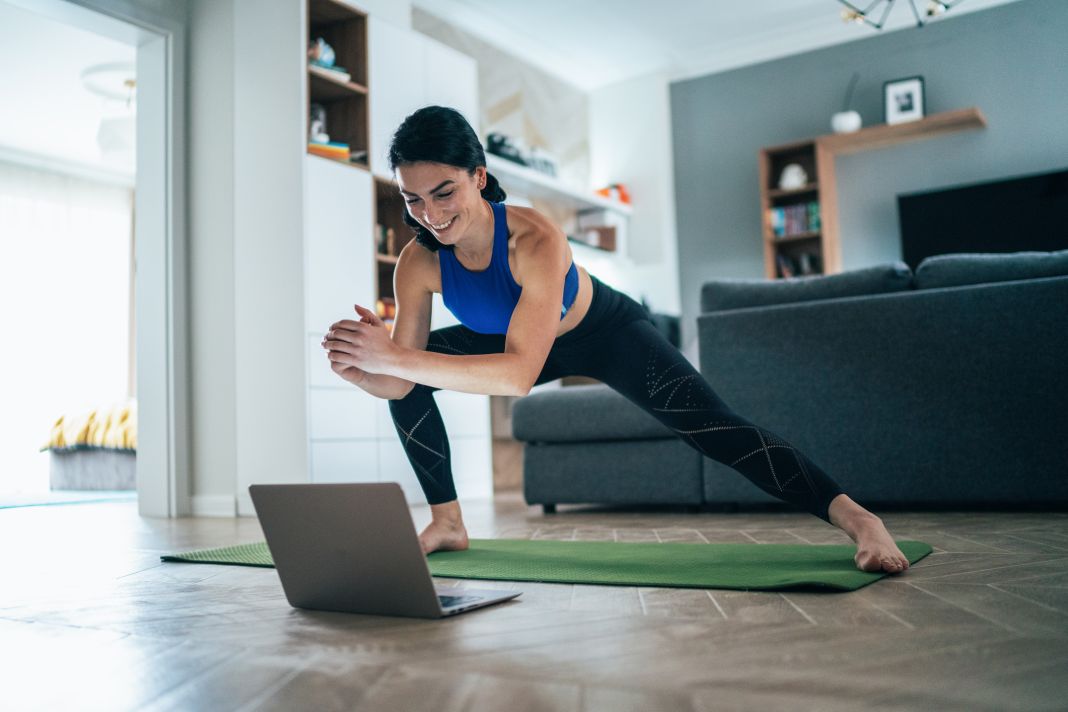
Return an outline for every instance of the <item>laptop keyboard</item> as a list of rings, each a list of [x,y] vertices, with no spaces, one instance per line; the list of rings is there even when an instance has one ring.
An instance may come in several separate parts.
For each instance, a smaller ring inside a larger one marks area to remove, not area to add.
[[[460,595],[456,596],[450,595],[437,595],[443,607],[450,607],[478,601],[482,600],[482,596],[472,595]]]

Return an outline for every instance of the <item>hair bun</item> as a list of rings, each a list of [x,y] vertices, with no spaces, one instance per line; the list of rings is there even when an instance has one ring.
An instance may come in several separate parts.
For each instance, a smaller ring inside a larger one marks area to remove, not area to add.
[[[503,202],[506,198],[506,194],[499,184],[497,178],[487,171],[486,185],[482,188],[481,193],[483,198],[492,202]]]

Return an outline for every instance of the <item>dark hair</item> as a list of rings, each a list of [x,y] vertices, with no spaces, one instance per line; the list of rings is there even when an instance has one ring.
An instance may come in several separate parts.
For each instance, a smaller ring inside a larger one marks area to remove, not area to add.
[[[391,172],[395,172],[398,166],[423,161],[445,164],[466,170],[472,176],[477,167],[486,165],[484,150],[475,132],[462,114],[452,108],[434,105],[421,108],[406,117],[394,134],[389,148],[388,157]],[[413,229],[417,242],[432,251],[444,248],[452,250],[454,246],[441,244],[431,232],[412,217],[406,208],[402,220]],[[506,197],[496,178],[487,172],[486,186],[481,190],[482,197],[492,202],[503,202]]]

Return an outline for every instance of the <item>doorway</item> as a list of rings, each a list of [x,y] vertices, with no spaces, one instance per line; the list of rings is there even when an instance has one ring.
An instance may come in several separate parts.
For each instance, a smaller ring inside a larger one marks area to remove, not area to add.
[[[57,499],[90,498],[92,491],[136,496],[139,515],[169,517],[189,514],[186,410],[183,140],[185,4],[146,8],[137,3],[96,0],[0,0],[0,25],[6,35],[2,82],[33,88],[19,111],[8,112],[0,125],[0,228],[11,285],[18,295],[5,295],[4,322],[21,325],[8,332],[5,362],[7,426],[0,441],[0,472],[9,473],[0,493],[47,494],[53,482],[69,485]],[[107,455],[106,463],[85,458],[57,469],[49,444],[65,443],[65,453]],[[95,84],[96,104],[85,98]],[[109,103],[104,95],[114,90],[119,94]],[[69,427],[55,427],[61,415]]]

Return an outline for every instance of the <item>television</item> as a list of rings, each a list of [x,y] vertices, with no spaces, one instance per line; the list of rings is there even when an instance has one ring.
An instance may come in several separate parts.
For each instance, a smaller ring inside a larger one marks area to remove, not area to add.
[[[903,260],[914,270],[924,258],[937,254],[986,252],[1053,251],[1068,248],[1068,169],[1046,173],[1034,174],[897,196]]]

